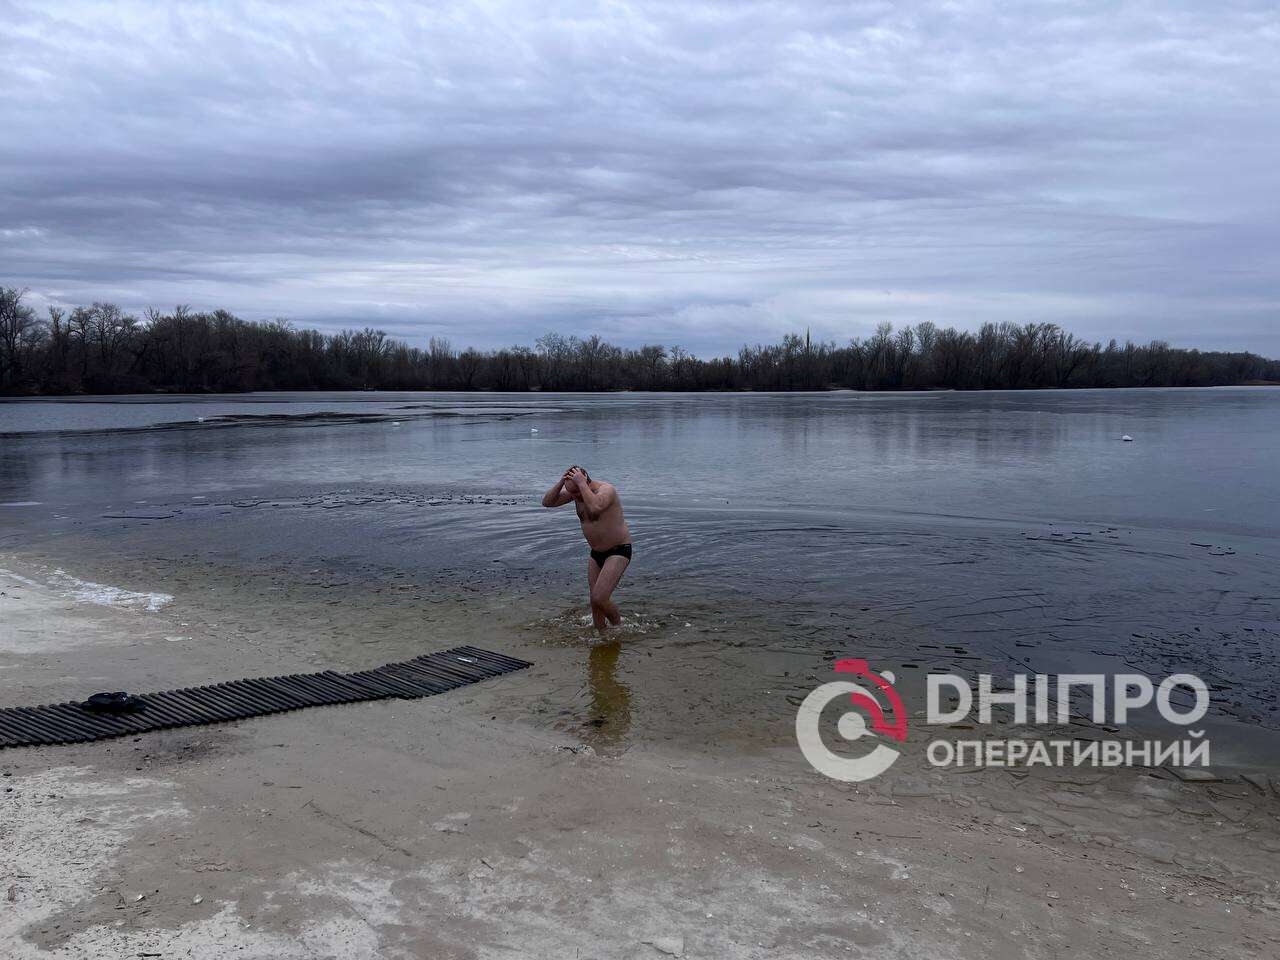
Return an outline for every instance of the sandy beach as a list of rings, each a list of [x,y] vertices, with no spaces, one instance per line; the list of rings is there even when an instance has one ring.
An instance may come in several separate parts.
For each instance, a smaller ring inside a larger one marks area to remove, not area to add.
[[[0,754],[4,812],[0,825],[0,931],[8,956],[311,957],[847,957],[1274,956],[1280,947],[1280,781],[1254,773],[1185,784],[1164,770],[935,770],[908,764],[870,785],[845,785],[821,778],[781,739],[749,750],[718,739],[637,743],[621,752],[519,717],[580,673],[585,650],[548,649],[531,670],[427,699],[316,709],[231,724],[173,730],[77,746],[9,749]],[[154,605],[143,590],[95,597],[10,554],[0,586],[0,660],[7,704],[48,703],[130,678],[138,691],[277,671],[280,664],[247,638],[214,645],[191,640],[218,628],[209,611],[182,597]]]

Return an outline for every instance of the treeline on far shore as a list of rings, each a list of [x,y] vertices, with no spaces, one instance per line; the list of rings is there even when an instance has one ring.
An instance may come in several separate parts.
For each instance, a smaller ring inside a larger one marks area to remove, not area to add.
[[[151,309],[141,318],[102,302],[67,310],[53,306],[42,316],[24,302],[25,291],[0,286],[0,393],[11,395],[158,392],[232,392],[260,390],[432,389],[437,390],[814,390],[840,388],[871,390],[1206,386],[1280,380],[1280,362],[1248,353],[1180,349],[1158,340],[1144,345],[1086,343],[1052,323],[985,323],[975,332],[941,329],[928,322],[896,329],[883,323],[872,336],[837,345],[790,333],[774,345],[743,346],[736,355],[703,360],[676,346],[617,347],[596,336],[584,338],[548,333],[532,347],[518,346],[487,351],[453,348],[447,340],[433,337],[426,348],[413,347],[370,328],[327,335],[283,321],[246,322],[225,311],[197,312],[181,306],[166,314]]]

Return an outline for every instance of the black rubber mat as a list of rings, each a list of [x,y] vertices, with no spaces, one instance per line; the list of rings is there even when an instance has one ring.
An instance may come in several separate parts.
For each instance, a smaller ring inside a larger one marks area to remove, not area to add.
[[[136,695],[142,706],[138,713],[110,714],[88,711],[78,702],[0,709],[0,747],[76,743],[173,727],[224,722],[309,707],[391,698],[411,699],[429,696],[531,666],[528,662],[467,645],[366,671],[351,673],[326,672],[239,680],[199,687]]]

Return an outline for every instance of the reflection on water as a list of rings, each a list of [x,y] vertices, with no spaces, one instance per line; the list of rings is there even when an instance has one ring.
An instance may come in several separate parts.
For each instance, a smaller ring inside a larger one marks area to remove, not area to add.
[[[631,692],[629,687],[618,679],[619,660],[624,645],[620,639],[601,641],[592,646],[587,661],[587,671],[590,696],[589,714],[581,736],[601,755],[615,755],[621,753],[627,744],[631,725]]]

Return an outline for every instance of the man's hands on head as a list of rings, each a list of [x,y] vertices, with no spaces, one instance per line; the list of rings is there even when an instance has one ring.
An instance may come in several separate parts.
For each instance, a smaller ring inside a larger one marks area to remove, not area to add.
[[[572,502],[575,498],[577,487],[572,477],[574,470],[578,469],[576,465],[567,469],[559,480],[544,495],[542,502],[543,506],[548,508],[562,506]]]
[[[570,482],[576,491],[576,499],[580,500],[588,518],[594,520],[600,517],[616,499],[616,492],[608,483],[600,482],[594,485],[585,472],[578,466],[570,471]]]

